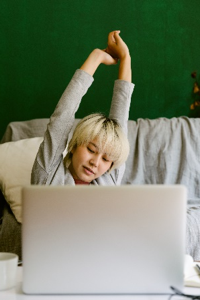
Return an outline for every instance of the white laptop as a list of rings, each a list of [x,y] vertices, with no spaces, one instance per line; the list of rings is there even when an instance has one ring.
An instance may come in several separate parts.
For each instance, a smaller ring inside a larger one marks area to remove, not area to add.
[[[23,188],[22,194],[23,200],[23,222],[22,226],[23,258],[23,292],[30,294],[168,294],[172,292],[170,286],[183,289],[183,280],[185,247],[186,201],[186,188],[179,185],[170,186],[164,185],[157,185],[133,186],[129,185],[112,187],[92,186],[30,186]]]

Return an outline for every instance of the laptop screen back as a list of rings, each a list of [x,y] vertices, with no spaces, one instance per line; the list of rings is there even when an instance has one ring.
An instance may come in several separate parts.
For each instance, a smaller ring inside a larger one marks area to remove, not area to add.
[[[25,293],[36,294],[137,294],[151,293],[156,294],[171,293],[170,286],[174,286],[181,289],[183,285],[183,270],[185,246],[186,200],[186,190],[183,186],[147,185],[145,186],[117,186],[113,187],[91,186],[30,186],[23,188],[23,223],[22,227],[23,255],[23,289]]]

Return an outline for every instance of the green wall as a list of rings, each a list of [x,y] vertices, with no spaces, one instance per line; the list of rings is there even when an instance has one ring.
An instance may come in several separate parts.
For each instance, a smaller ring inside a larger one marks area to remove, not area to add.
[[[121,29],[121,35],[129,46],[132,58],[133,81],[136,85],[130,112],[130,119],[146,118],[189,116],[198,116],[198,111],[190,112],[190,105],[192,101],[192,91],[193,81],[190,75],[192,71],[200,71],[200,41],[199,37],[200,19],[200,0],[118,0],[112,1],[78,0],[0,0],[0,95],[1,99],[0,114],[0,135],[1,137],[8,123],[14,121],[49,117],[62,93],[74,72],[83,62],[93,48],[106,48],[107,33],[116,29]],[[117,66],[105,66],[101,65],[95,76],[95,81],[81,105],[76,117],[81,117],[95,111],[108,112],[114,80],[117,76]]]

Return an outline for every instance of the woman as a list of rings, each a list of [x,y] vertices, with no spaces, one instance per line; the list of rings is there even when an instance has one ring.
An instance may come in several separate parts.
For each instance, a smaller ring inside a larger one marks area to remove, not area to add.
[[[114,31],[108,34],[108,44],[107,48],[103,50],[97,49],[93,50],[82,66],[75,73],[59,101],[55,110],[51,117],[44,136],[44,140],[39,149],[33,166],[31,180],[31,184],[62,185],[88,184],[107,185],[113,185],[120,184],[125,168],[124,164],[128,156],[129,150],[129,146],[127,136],[127,126],[131,97],[134,86],[131,82],[132,78],[131,65],[131,59],[128,48],[120,36],[120,31]],[[109,118],[99,114],[90,115],[83,119],[77,126],[72,137],[71,141],[69,141],[70,132],[73,126],[75,114],[80,104],[82,98],[86,93],[93,81],[93,76],[100,64],[111,65],[115,64],[119,61],[119,69],[118,78],[115,82]],[[68,142],[67,155],[63,159],[63,153]]]

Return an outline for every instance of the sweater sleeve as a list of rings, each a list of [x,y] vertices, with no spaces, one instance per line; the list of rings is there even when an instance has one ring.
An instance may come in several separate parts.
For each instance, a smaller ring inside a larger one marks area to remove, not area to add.
[[[135,85],[134,84],[127,81],[121,80],[120,81],[119,79],[115,81],[112,100],[109,117],[113,119],[117,120],[125,134],[127,135],[127,131],[130,105],[132,93]],[[121,181],[123,177],[125,169],[125,164],[124,164],[117,169],[114,169],[112,173],[111,172],[111,177],[112,179],[115,183],[117,185],[121,184]]]
[[[75,73],[71,80],[60,99],[56,107],[54,112],[51,117],[44,136],[44,140],[40,146],[33,167],[31,177],[31,184],[46,184],[49,176],[53,176],[60,162],[63,158],[62,154],[65,149],[68,139],[69,134],[72,128],[74,122],[75,114],[79,107],[82,98],[86,93],[88,89],[91,85],[94,79],[89,74],[82,70],[78,69]]]
[[[134,84],[127,81],[121,80],[119,80],[119,79],[115,81],[111,106],[110,111],[109,117],[114,119],[118,121],[125,133],[126,135],[127,133],[127,123],[129,116],[129,112],[131,100],[131,98],[133,91],[135,85]]]

